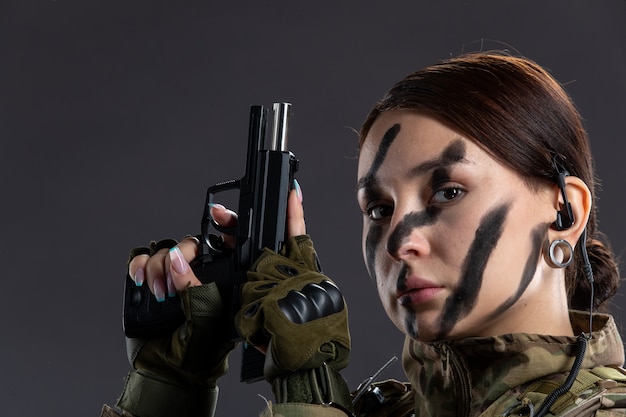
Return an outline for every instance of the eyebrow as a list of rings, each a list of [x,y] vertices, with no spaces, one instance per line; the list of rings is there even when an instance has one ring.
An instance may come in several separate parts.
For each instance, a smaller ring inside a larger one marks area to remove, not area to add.
[[[465,143],[459,138],[450,143],[442,152],[439,156],[428,160],[421,163],[412,168],[409,172],[409,179],[418,176],[437,168],[445,168],[458,163],[466,163],[470,162],[465,157]],[[357,181],[357,191],[363,189],[369,194],[377,192],[381,187],[374,173],[370,171],[367,175],[361,178]]]
[[[445,168],[457,163],[466,163],[470,162],[465,157],[465,143],[460,139],[456,139],[447,146],[438,157],[425,161],[412,168],[409,173],[409,177],[415,177],[437,168]]]

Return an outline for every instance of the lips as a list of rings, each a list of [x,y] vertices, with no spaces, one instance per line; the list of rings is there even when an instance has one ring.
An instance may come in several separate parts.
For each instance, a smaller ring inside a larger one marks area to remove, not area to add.
[[[403,282],[402,288],[399,288],[396,292],[396,297],[402,306],[414,306],[426,303],[436,297],[439,292],[444,289],[442,286],[427,280],[418,277],[408,276]]]

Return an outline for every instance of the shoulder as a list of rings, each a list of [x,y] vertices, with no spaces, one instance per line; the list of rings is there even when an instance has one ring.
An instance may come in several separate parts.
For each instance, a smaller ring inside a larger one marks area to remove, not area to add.
[[[626,416],[626,371],[620,367],[599,367],[591,369],[584,369],[579,372],[570,389],[556,399],[550,407],[547,415],[566,417],[617,416]],[[515,388],[504,394],[493,403],[481,416],[512,415],[519,413],[523,415],[534,414],[541,406],[546,398],[561,386],[568,374],[554,374]]]

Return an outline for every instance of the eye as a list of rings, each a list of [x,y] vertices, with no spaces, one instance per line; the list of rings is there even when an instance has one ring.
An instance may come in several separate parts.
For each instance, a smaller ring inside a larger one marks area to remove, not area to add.
[[[393,208],[388,205],[378,204],[380,205],[372,205],[367,208],[366,213],[369,218],[373,220],[380,220],[390,216],[393,212]]]
[[[453,200],[457,199],[464,194],[464,190],[459,187],[447,187],[439,190],[434,193],[431,199],[431,203],[438,204],[442,204],[449,203]]]

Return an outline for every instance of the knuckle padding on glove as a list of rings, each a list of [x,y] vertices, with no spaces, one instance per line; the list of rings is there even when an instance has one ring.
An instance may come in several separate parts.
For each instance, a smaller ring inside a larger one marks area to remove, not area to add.
[[[320,284],[312,283],[306,285],[300,291],[294,290],[290,291],[285,298],[278,301],[278,304],[281,310],[290,321],[297,324],[301,324],[339,312],[344,308],[344,303],[339,289],[327,279]]]
[[[345,367],[349,358],[350,340],[347,318],[347,307],[340,291],[330,279],[321,273],[313,245],[308,236],[292,237],[280,253],[265,249],[248,274],[248,281],[242,286],[241,307],[236,318],[237,329],[246,341],[254,345],[270,344],[268,352],[272,352],[272,364],[265,366],[265,375],[269,382],[277,375],[320,366],[325,361],[337,369]]]

